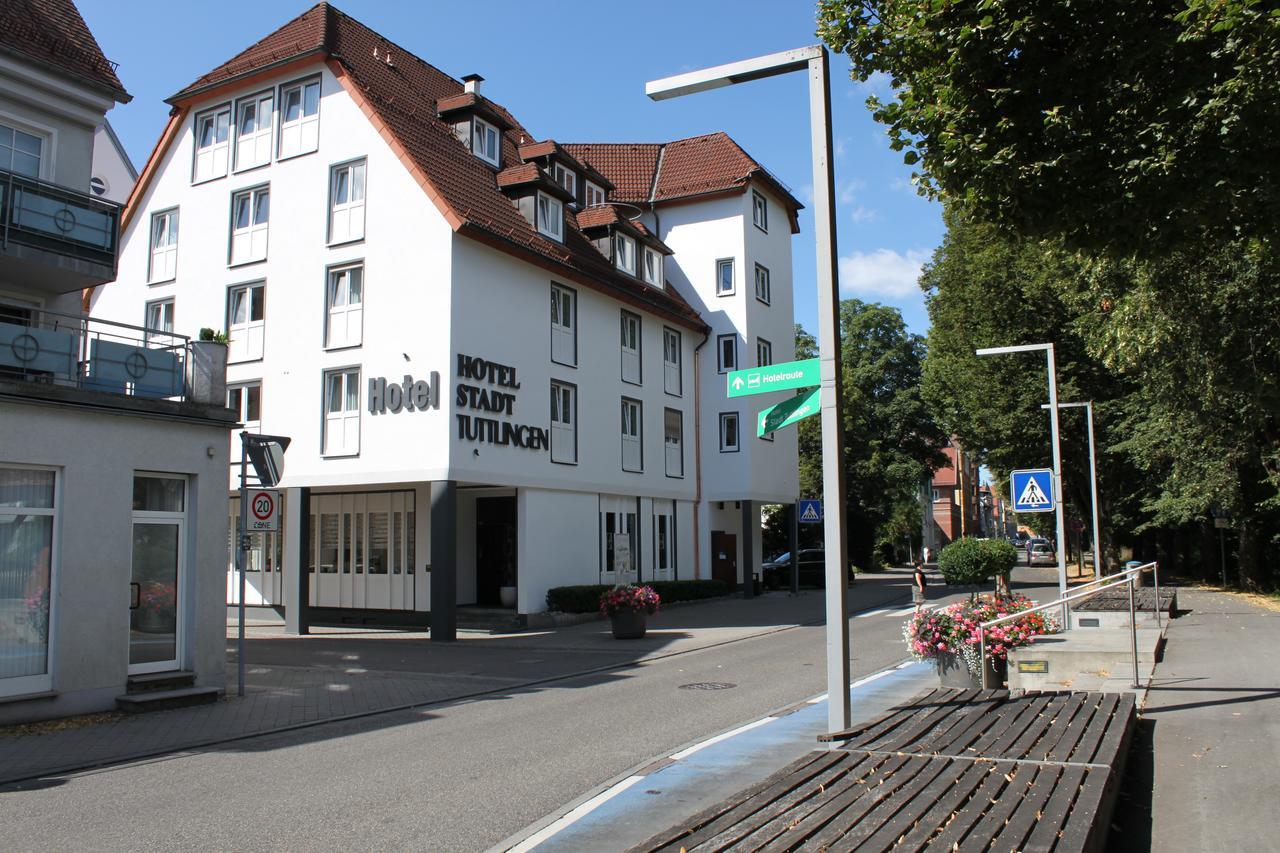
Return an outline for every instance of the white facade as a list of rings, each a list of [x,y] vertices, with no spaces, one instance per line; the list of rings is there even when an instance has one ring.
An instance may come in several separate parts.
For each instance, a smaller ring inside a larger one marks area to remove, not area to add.
[[[121,204],[126,202],[138,175],[122,144],[108,121],[104,121],[95,131],[93,138],[93,149],[89,190],[93,195]]]

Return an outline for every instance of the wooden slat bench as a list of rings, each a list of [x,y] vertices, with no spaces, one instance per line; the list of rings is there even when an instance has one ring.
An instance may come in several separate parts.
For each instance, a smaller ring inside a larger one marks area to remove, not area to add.
[[[1092,851],[1102,849],[1135,720],[1134,697],[1130,694],[1072,693],[1011,694],[1005,691],[939,689],[922,695],[855,729],[819,739],[844,743],[840,749],[815,750],[757,784],[631,849],[638,851],[944,850],[1041,851]]]

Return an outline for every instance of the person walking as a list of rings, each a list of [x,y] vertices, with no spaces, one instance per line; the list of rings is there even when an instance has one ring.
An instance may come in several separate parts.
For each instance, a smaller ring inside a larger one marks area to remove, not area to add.
[[[912,594],[913,596],[913,604],[919,607],[926,601],[926,591],[927,579],[924,567],[924,563],[917,561],[914,566]]]

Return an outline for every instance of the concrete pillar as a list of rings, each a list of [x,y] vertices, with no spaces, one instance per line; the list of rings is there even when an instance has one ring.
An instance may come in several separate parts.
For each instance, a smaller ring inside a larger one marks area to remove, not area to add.
[[[742,517],[741,554],[741,561],[743,584],[743,598],[753,598],[755,594],[754,587],[755,566],[754,561],[754,537],[759,535],[759,523],[756,517],[756,503],[750,500],[742,500],[741,505]]]
[[[309,565],[313,540],[313,532],[310,527],[310,488],[291,488],[286,490],[284,531],[285,535],[283,559],[284,565],[292,568],[284,579],[285,611],[285,633],[304,635],[309,633],[310,617],[309,593],[310,579]]]
[[[430,543],[431,565],[431,581],[430,637],[432,641],[450,642],[456,641],[457,623],[457,563],[457,489],[455,481],[432,481],[431,486]]]

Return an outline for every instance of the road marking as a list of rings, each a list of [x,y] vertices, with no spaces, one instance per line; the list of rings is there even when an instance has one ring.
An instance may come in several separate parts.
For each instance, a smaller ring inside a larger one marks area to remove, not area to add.
[[[670,759],[678,761],[705,748],[774,721],[776,717],[766,717],[715,736],[671,755]]]
[[[510,849],[508,853],[526,853],[587,815],[606,802],[622,793],[646,777],[634,774],[578,806],[557,820]]]

